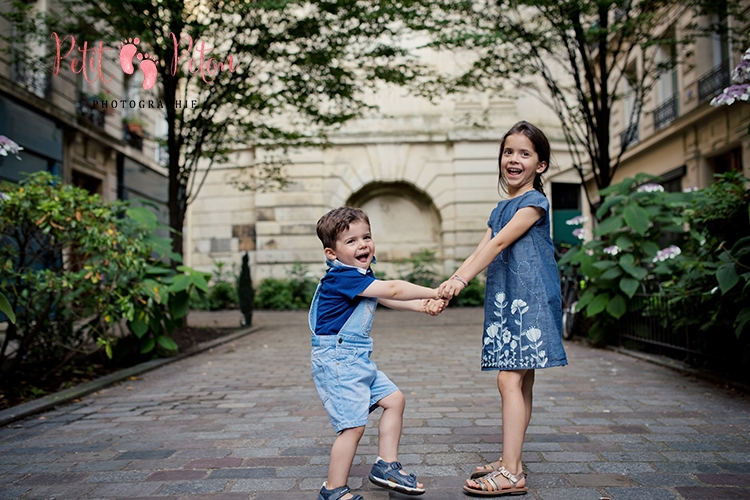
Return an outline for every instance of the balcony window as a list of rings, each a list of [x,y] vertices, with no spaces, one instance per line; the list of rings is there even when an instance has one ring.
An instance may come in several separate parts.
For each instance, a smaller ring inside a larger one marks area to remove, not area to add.
[[[679,96],[678,94],[674,94],[672,97],[657,107],[654,111],[654,128],[658,130],[658,129],[662,128],[672,122],[677,117]]]
[[[699,79],[698,86],[699,102],[702,103],[711,99],[731,84],[730,73],[730,64],[728,59]]]
[[[630,145],[636,143],[639,139],[639,128],[637,123],[635,123],[630,125],[627,129],[620,134],[621,148],[623,151]]]

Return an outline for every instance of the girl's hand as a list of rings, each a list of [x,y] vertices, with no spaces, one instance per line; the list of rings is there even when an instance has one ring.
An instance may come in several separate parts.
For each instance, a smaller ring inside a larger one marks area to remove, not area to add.
[[[449,279],[442,283],[438,289],[440,296],[444,299],[449,300],[458,295],[467,285],[466,281],[456,275],[454,275]]]

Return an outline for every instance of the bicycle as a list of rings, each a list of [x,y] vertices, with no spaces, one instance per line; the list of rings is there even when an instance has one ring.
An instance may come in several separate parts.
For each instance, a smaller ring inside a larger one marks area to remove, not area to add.
[[[562,305],[562,335],[564,340],[570,340],[575,334],[581,319],[580,312],[574,309],[580,297],[583,286],[582,276],[578,272],[579,263],[567,265],[560,267],[560,278]],[[556,250],[556,256],[559,261],[566,249]]]

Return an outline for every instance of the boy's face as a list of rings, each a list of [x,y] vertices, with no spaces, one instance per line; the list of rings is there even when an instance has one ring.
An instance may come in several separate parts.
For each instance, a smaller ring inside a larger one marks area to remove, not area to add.
[[[351,223],[348,229],[339,235],[334,249],[328,248],[324,249],[325,254],[328,259],[333,260],[338,259],[343,264],[364,269],[368,269],[374,257],[375,247],[370,231],[370,226],[366,222],[357,220]]]

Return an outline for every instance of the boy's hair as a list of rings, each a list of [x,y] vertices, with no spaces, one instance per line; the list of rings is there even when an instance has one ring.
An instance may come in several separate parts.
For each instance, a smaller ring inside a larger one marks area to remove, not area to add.
[[[334,249],[339,235],[348,229],[351,223],[358,221],[363,221],[370,227],[370,222],[366,213],[362,209],[351,207],[339,207],[328,212],[319,219],[317,223],[317,235],[324,247]]]
[[[540,162],[546,162],[546,167],[543,172],[535,174],[533,185],[534,189],[544,194],[543,185],[541,175],[549,169],[550,163],[550,144],[544,133],[537,127],[532,124],[525,121],[519,121],[504,135],[501,141],[498,162],[499,171],[498,178],[498,184],[507,194],[507,180],[503,177],[502,172],[501,163],[506,139],[511,135],[518,134],[522,134],[528,138],[532,144]]]

